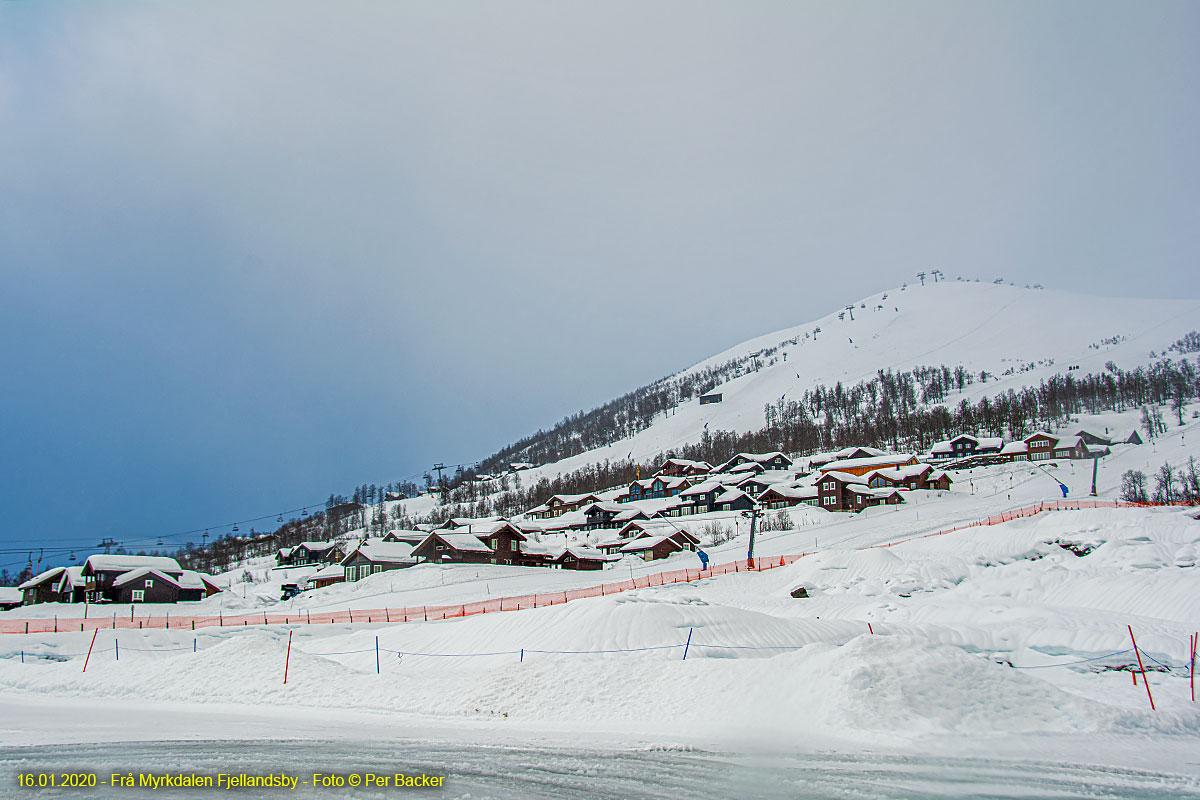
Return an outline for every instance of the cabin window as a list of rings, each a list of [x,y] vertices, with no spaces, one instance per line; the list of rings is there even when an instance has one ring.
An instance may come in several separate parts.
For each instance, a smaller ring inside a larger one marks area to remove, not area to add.
[[[351,582],[355,580],[355,567],[345,567],[344,572],[344,577],[346,581]]]
[[[823,484],[823,488],[828,491],[834,489],[834,481],[828,481]]]
[[[153,586],[153,580],[151,579],[147,579],[144,584],[145,588],[152,588]]]
[[[144,590],[132,590],[131,594],[131,598],[132,602],[140,602],[144,601]]]

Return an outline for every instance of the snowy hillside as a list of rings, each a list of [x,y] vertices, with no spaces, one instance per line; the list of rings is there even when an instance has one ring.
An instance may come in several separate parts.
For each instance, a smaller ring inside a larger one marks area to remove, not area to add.
[[[722,402],[702,405],[693,397],[630,439],[541,467],[527,476],[532,480],[568,472],[590,463],[628,459],[643,462],[671,449],[699,441],[706,429],[748,432],[764,427],[764,405],[798,397],[816,385],[849,385],[874,377],[882,370],[904,371],[921,366],[961,366],[976,377],[985,370],[990,379],[973,383],[945,400],[947,406],[1028,386],[1077,366],[1082,373],[1102,373],[1108,361],[1127,369],[1146,364],[1190,331],[1200,329],[1200,302],[1193,300],[1156,300],[1113,298],[991,284],[945,280],[875,293],[820,319],[752,339],[684,370],[680,375],[694,374],[736,359],[749,359],[742,374],[711,390],[723,396]],[[775,349],[758,359],[757,369],[751,355]]]

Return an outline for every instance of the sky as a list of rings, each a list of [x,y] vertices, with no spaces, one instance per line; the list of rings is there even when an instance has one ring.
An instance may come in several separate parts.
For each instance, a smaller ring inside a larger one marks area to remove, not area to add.
[[[0,2],[0,499],[0,568],[19,569],[29,548],[76,546],[85,554],[101,539],[186,541],[188,532],[316,504],[355,485],[418,478],[435,462],[474,463],[507,443],[762,333],[801,323],[927,270],[1115,296],[1197,297],[1200,244],[1200,6],[1193,2],[683,2],[527,3],[262,0],[153,2]]]

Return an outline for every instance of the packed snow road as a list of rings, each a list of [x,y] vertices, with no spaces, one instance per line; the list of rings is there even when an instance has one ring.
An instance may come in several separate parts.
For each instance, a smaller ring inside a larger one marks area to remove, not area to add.
[[[500,747],[403,742],[321,741],[217,741],[85,744],[0,748],[0,779],[6,796],[93,798],[197,798],[215,796],[258,797],[392,797],[410,790],[390,788],[327,788],[311,786],[313,772],[344,776],[367,773],[445,776],[445,788],[420,790],[424,796],[518,798],[655,798],[672,797],[817,798],[1043,798],[1198,798],[1200,787],[1195,777],[1083,764],[903,756],[821,754],[777,756],[726,755],[696,750],[649,749],[634,751]],[[17,789],[17,773],[75,770],[94,773],[101,779],[131,770],[135,773],[285,775],[299,778],[296,790],[233,789]]]

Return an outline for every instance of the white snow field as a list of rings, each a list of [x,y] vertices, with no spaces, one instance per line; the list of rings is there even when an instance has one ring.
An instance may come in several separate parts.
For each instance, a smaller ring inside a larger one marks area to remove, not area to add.
[[[901,539],[912,526],[883,513],[810,528],[829,538],[816,553],[780,569],[723,576],[545,608],[430,623],[100,632],[85,674],[82,668],[91,633],[0,637],[0,761],[10,773],[39,763],[110,769],[294,769],[385,765],[407,760],[449,773],[447,796],[664,796],[666,786],[689,787],[686,796],[727,795],[740,785],[752,796],[1115,796],[1200,796],[1200,712],[1190,700],[1186,649],[1200,616],[1195,562],[1200,533],[1193,508],[1063,511],[860,551],[860,541]],[[1128,624],[1139,638],[1157,710],[1150,711],[1144,686],[1133,684]],[[775,547],[811,534],[799,529],[763,542]],[[286,686],[283,677],[289,633],[293,638]],[[134,741],[76,749],[63,744]],[[808,589],[808,599],[790,597],[797,585]]]

